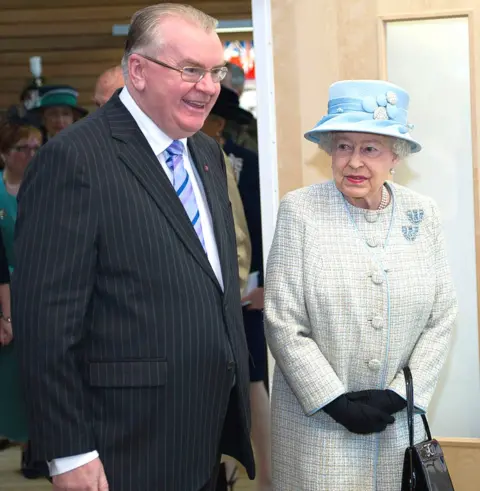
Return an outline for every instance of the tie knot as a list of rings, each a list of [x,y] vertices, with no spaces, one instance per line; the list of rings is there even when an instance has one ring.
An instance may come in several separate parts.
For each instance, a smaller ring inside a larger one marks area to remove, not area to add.
[[[174,140],[167,149],[166,152],[170,155],[183,155],[184,146],[182,142],[178,140]]]

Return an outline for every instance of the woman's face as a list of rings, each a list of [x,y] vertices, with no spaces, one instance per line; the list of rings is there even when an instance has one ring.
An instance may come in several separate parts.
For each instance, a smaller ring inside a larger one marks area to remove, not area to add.
[[[68,106],[55,106],[51,107],[48,107],[43,110],[43,115],[44,125],[47,131],[48,137],[53,137],[62,130],[70,125],[74,122],[74,113],[72,108]]]
[[[41,145],[41,142],[38,136],[31,135],[30,137],[21,139],[15,144],[5,156],[5,164],[10,173],[16,176],[21,177],[29,163]]]
[[[393,138],[365,133],[335,132],[333,136],[332,149],[332,167],[334,180],[338,189],[349,199],[375,199],[381,192],[382,186],[389,176],[390,170],[398,164],[398,158],[392,151]]]
[[[216,139],[221,136],[225,126],[226,121],[222,118],[216,115],[209,114],[206,119],[202,128],[201,131],[213,138]]]

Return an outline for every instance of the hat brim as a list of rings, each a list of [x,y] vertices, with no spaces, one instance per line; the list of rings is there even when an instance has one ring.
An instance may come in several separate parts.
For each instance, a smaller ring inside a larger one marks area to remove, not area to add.
[[[229,121],[233,121],[241,125],[246,125],[250,124],[253,118],[252,114],[240,107],[232,104],[224,104],[212,108],[211,113],[221,117]]]
[[[324,123],[320,122],[317,126],[304,134],[305,139],[317,144],[320,143],[319,135],[323,133],[340,132],[349,132],[373,134],[401,139],[410,143],[412,153],[418,153],[422,148],[421,144],[412,138],[409,133],[399,133],[397,125],[381,126],[381,122],[372,119],[354,122],[342,123],[335,122],[335,117]]]
[[[33,108],[27,112],[32,113],[44,112],[42,111],[45,109],[51,107],[69,107],[74,111],[81,117],[83,117],[87,115],[88,114],[88,110],[79,106],[73,106],[66,104],[47,104],[42,106],[34,108]]]

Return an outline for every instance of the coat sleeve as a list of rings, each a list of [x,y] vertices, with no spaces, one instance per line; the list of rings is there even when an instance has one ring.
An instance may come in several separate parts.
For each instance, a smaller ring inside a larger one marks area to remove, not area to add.
[[[268,344],[278,366],[306,414],[311,415],[345,392],[345,388],[311,336],[311,327],[305,300],[303,280],[304,276],[303,265],[305,222],[308,216],[308,195],[302,190],[301,194],[296,192],[285,195],[280,205],[276,229],[267,264],[265,288],[265,325]]]
[[[88,337],[89,327],[87,311],[95,281],[97,215],[89,176],[72,143],[65,147],[62,141],[56,140],[43,147],[32,162],[27,172],[18,197],[19,202],[15,246],[17,262],[12,279],[13,318],[15,323],[16,348],[18,352],[28,411],[31,445],[35,460],[45,460],[85,453],[96,450],[91,425],[89,393],[81,373],[82,361],[78,348]]]
[[[458,306],[452,277],[448,262],[446,248],[437,206],[432,203],[433,243],[435,262],[435,296],[433,306],[427,323],[413,350],[408,363],[412,373],[415,405],[419,411],[426,412],[437,383],[441,369],[445,362],[447,356],[451,334],[457,316]],[[406,399],[405,379],[402,371],[396,375],[389,388]]]
[[[229,198],[232,205],[232,209],[235,228],[235,233],[237,245],[237,255],[239,271],[240,287],[240,296],[246,288],[251,264],[251,242],[242,202],[239,192],[232,165],[228,157],[224,154],[226,168],[228,189]]]

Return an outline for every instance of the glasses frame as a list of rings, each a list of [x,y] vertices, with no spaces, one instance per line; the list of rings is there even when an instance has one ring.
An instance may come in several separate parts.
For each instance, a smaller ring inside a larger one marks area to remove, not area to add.
[[[215,83],[220,83],[226,76],[228,72],[227,66],[217,67],[211,69],[201,68],[203,67],[186,66],[182,68],[175,67],[144,54],[136,53],[138,55],[160,66],[179,72],[183,81],[195,84],[200,82],[204,78],[207,73],[211,73],[212,80]],[[190,80],[186,80],[184,72],[187,69],[191,69],[200,70],[204,73],[201,74],[199,79],[195,81]],[[213,80],[213,74],[215,70],[219,70],[224,75],[217,81]]]
[[[36,146],[32,147],[28,145],[16,145],[12,147],[11,146],[11,151],[19,153],[24,153],[22,154],[27,155],[30,153],[34,153],[38,152],[41,146],[41,145]]]

